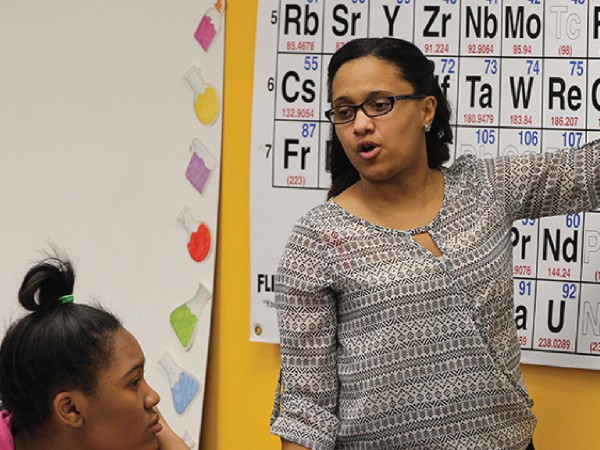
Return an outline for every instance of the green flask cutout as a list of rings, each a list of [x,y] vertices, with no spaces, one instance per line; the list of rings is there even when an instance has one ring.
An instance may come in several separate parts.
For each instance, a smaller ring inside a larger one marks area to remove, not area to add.
[[[195,336],[199,319],[202,311],[211,298],[211,294],[207,289],[201,282],[194,296],[190,300],[173,310],[170,316],[170,323],[184,349],[188,350],[192,344]]]

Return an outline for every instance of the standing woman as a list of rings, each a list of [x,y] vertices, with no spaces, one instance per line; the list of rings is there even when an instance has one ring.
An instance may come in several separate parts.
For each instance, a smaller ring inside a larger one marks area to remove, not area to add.
[[[276,303],[281,341],[281,372],[271,424],[272,432],[282,437],[283,449],[348,450],[404,449],[413,450],[533,449],[532,437],[536,421],[520,370],[520,352],[513,315],[512,249],[509,237],[513,221],[589,210],[599,206],[600,189],[598,141],[578,149],[547,154],[530,154],[484,160],[462,155],[449,169],[441,165],[449,159],[448,143],[452,143],[449,106],[434,76],[434,65],[412,44],[395,38],[351,40],[332,57],[328,71],[328,87],[332,108],[325,114],[333,124],[331,158],[332,183],[328,201],[305,214],[295,225],[278,268]]]
[[[31,268],[24,278],[19,293],[19,303],[31,313],[11,325],[0,346],[0,399],[4,410],[0,411],[0,450],[184,450],[189,448],[165,423],[156,408],[160,398],[144,379],[144,355],[136,339],[124,328],[116,317],[103,309],[73,302],[74,271],[69,261],[51,257]]]

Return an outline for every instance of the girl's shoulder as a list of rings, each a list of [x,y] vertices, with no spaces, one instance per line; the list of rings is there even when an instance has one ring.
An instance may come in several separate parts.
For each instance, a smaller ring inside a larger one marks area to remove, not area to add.
[[[0,410],[0,450],[14,450],[14,442],[11,429],[12,429],[12,415],[8,411],[4,410]]]

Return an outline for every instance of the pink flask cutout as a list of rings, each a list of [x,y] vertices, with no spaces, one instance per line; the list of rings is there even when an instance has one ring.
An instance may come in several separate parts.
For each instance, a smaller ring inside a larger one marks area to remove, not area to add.
[[[188,242],[187,247],[190,257],[197,262],[201,262],[205,260],[209,253],[211,248],[211,234],[207,225],[203,222],[197,220],[192,216],[190,206],[187,204],[177,216],[177,221],[182,224],[188,233]]]
[[[217,161],[199,139],[194,138],[190,147],[192,154],[186,173],[187,178],[193,186],[197,189],[200,194],[204,194],[206,188],[211,174],[217,165]]]
[[[221,27],[223,6],[223,0],[218,0],[213,7],[209,8],[203,16],[195,33],[194,36],[202,48],[206,51],[208,51],[212,45],[220,31]]]

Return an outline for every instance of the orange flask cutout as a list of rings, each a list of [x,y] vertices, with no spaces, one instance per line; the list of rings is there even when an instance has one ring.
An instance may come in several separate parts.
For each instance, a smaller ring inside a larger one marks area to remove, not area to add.
[[[188,233],[188,242],[187,247],[190,257],[197,262],[201,262],[205,260],[210,253],[211,245],[211,235],[210,230],[204,222],[198,221],[192,216],[190,206],[186,205],[177,217],[177,221],[182,224]]]

